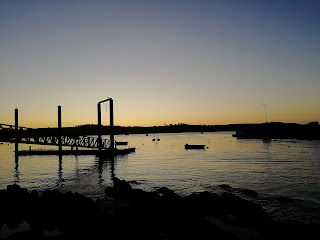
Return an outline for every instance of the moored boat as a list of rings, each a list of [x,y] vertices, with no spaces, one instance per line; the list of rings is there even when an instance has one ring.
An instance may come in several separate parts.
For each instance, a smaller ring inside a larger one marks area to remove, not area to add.
[[[206,145],[202,145],[190,144],[185,144],[184,147],[185,145],[185,149],[204,149]]]

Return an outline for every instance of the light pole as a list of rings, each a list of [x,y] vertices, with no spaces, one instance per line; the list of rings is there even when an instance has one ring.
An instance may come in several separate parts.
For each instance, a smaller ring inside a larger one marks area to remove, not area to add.
[[[263,104],[263,105],[265,109],[265,114],[266,122],[267,124],[267,108],[268,104]]]

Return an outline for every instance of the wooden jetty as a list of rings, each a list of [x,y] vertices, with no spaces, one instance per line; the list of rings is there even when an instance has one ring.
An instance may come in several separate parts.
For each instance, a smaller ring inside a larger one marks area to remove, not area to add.
[[[15,144],[15,154],[19,156],[32,155],[95,155],[103,157],[127,154],[135,152],[135,148],[130,147],[123,149],[118,149],[115,145],[127,145],[127,142],[117,142],[114,140],[113,107],[113,98],[108,98],[97,103],[98,113],[98,137],[76,136],[65,135],[62,131],[61,110],[61,106],[58,106],[58,129],[54,131],[40,131],[36,129],[18,126],[18,108],[15,109],[15,125],[0,124],[0,142],[10,142]],[[101,108],[101,104],[105,102],[110,102],[110,140],[102,139]],[[57,146],[59,150],[31,150],[31,146],[29,150],[19,150],[18,145],[21,144],[38,145],[46,145]],[[62,148],[62,147],[71,147],[70,151]]]
[[[128,142],[126,141],[116,141],[115,144],[116,146],[120,145],[118,146],[123,145],[121,146],[125,145],[128,145]]]

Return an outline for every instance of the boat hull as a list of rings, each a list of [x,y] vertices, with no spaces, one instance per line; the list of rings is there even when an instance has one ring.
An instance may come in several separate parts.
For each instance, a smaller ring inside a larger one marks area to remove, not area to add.
[[[195,145],[185,144],[185,149],[205,149],[205,145]]]

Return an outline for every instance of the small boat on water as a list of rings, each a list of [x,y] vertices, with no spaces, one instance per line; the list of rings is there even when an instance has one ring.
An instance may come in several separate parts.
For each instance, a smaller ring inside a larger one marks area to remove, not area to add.
[[[202,145],[188,144],[183,145],[185,146],[185,149],[204,149],[206,145]]]
[[[154,134],[154,139],[153,137],[152,141],[160,141],[160,137],[159,139],[158,134]]]

